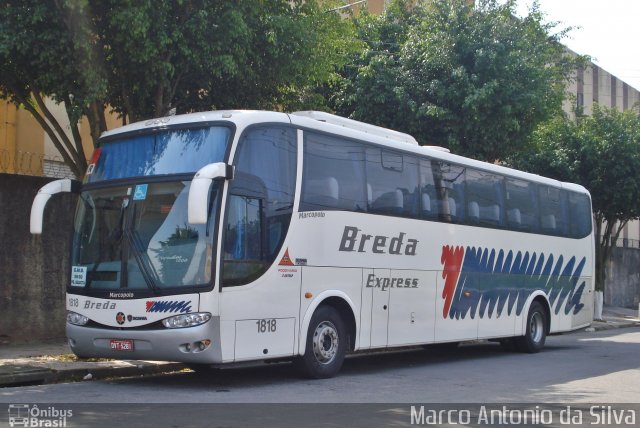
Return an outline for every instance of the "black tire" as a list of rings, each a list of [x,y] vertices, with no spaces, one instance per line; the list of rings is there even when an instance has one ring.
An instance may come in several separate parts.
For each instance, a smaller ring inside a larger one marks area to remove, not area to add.
[[[527,317],[527,326],[525,335],[515,339],[516,346],[520,352],[529,353],[538,353],[545,345],[548,322],[546,312],[540,302],[534,301],[530,306]]]
[[[312,316],[308,330],[304,355],[298,358],[296,362],[298,367],[305,376],[316,379],[329,378],[335,376],[343,365],[348,343],[348,336],[342,318],[336,309],[330,306],[320,306]]]

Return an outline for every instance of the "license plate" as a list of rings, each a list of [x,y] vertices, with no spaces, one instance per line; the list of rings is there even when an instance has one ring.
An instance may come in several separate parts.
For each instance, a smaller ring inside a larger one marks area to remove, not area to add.
[[[134,342],[133,340],[125,339],[111,339],[110,342],[110,349],[116,351],[133,351],[134,349]]]

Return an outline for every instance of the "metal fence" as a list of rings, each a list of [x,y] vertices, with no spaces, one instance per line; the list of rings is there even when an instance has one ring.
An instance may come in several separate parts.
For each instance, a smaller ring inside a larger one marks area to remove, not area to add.
[[[635,239],[623,238],[619,238],[615,241],[613,246],[621,248],[629,248],[640,249],[640,240]]]
[[[38,153],[18,151],[11,151],[4,149],[0,149],[0,173],[7,173],[20,175],[41,176],[59,178],[74,178],[74,175],[61,157],[55,156],[48,156]]]
[[[0,149],[0,172],[18,174],[23,175],[42,176],[43,172],[42,163],[43,165],[44,155],[36,153],[16,151],[11,151],[4,149]]]

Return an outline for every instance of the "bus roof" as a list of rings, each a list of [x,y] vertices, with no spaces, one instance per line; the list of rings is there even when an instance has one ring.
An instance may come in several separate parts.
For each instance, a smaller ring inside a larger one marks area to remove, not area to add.
[[[274,122],[291,123],[288,115],[284,113],[265,111],[243,110],[220,110],[216,111],[201,112],[170,116],[146,120],[133,123],[104,132],[100,138],[101,140],[110,138],[119,134],[156,129],[168,129],[173,126],[187,124],[197,124],[205,122],[209,122],[224,121],[236,124],[239,128],[252,123],[269,122]]]
[[[538,175],[490,163],[479,161],[450,153],[447,149],[434,146],[420,146],[416,140],[411,135],[324,112],[310,111],[295,112],[289,114],[277,112],[250,110],[221,110],[215,111],[193,113],[146,120],[126,125],[103,133],[100,140],[110,139],[120,134],[125,134],[154,129],[168,129],[177,125],[223,121],[233,123],[240,130],[249,125],[259,123],[285,123],[349,138],[368,142],[449,162],[467,166],[515,178],[532,181],[557,187],[561,187],[580,193],[589,193],[584,187],[577,184],[563,182]]]

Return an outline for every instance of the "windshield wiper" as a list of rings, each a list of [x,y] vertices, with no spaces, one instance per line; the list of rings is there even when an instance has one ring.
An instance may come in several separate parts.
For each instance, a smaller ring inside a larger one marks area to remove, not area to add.
[[[159,276],[145,251],[143,253],[144,246],[137,232],[125,228],[125,234],[129,243],[129,246],[140,269],[142,275],[149,288],[156,290],[157,286],[156,285],[159,281]]]

